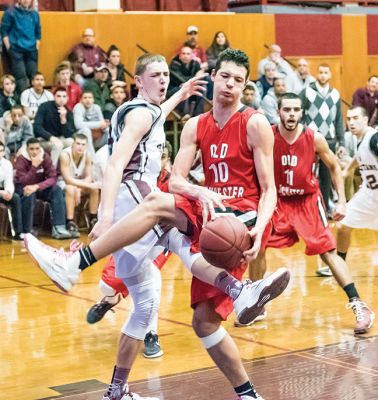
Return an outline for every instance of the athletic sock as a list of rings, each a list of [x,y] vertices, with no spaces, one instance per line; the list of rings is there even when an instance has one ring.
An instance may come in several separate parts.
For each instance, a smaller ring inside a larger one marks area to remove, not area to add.
[[[216,287],[229,296],[234,300],[238,297],[243,287],[242,283],[227,272],[223,271],[218,274],[218,275],[215,280],[214,286]]]
[[[337,255],[341,257],[344,261],[346,260],[347,252],[343,253],[344,252],[337,251]]]
[[[347,295],[349,299],[350,300],[352,300],[354,298],[359,298],[359,295],[355,287],[355,284],[353,283],[349,283],[351,284],[346,285],[343,289]]]
[[[91,213],[90,212],[89,217],[90,220],[97,219],[97,213],[93,214]]]
[[[114,369],[112,378],[111,382],[112,384],[114,383],[118,385],[122,388],[126,384],[130,371],[131,370],[127,368],[123,368],[115,366]]]
[[[67,217],[66,222],[67,224],[74,221],[73,219],[68,219]]]
[[[247,381],[247,382],[238,387],[234,388],[235,391],[238,396],[248,396],[254,399],[257,399],[257,394],[254,388],[250,382],[251,381]]]
[[[93,254],[89,246],[87,246],[79,250],[80,258],[80,260],[79,269],[83,270],[95,263],[97,260],[95,256]]]

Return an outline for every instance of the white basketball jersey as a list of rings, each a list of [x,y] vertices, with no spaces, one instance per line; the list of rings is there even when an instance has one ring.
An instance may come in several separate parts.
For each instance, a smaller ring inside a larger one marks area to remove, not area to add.
[[[75,162],[74,161],[72,151],[72,147],[68,147],[63,150],[63,152],[67,153],[70,159],[70,163],[69,166],[71,174],[75,179],[84,179],[85,177],[86,154],[86,151],[77,166]]]
[[[361,142],[359,143],[356,155],[360,170],[362,179],[362,187],[369,190],[374,191],[375,196],[378,196],[378,160],[377,156],[373,153],[370,147],[370,143],[372,136],[377,132],[373,128],[369,128],[368,132],[364,136]]]
[[[150,129],[141,140],[130,160],[123,172],[122,182],[129,180],[142,180],[153,186],[157,186],[157,179],[161,170],[161,158],[165,142],[165,135],[164,128],[165,116],[159,106],[149,103],[140,97],[138,97],[120,106],[113,114],[111,122],[111,132],[109,140],[109,152],[111,153],[119,140],[123,131],[125,122],[125,118],[128,112],[138,107],[144,107],[148,109],[152,116],[152,124]]]

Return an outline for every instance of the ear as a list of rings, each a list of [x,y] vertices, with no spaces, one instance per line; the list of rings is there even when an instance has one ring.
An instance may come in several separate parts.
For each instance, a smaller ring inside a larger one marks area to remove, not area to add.
[[[214,81],[216,73],[215,69],[212,69],[211,74],[211,80]]]
[[[143,88],[142,78],[140,76],[136,75],[135,74],[134,80],[138,88],[139,89]]]

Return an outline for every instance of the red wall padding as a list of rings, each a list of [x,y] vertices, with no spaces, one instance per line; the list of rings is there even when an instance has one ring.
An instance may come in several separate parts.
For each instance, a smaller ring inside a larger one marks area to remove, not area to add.
[[[371,55],[378,55],[378,15],[368,15],[367,18],[367,32],[368,50],[368,54]]]
[[[280,45],[285,56],[338,55],[342,54],[342,40],[341,19],[341,15],[314,15],[282,14],[275,16],[276,34],[276,43]]]

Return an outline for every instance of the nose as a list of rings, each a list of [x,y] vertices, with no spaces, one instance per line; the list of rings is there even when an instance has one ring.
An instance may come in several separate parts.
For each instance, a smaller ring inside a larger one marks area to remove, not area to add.
[[[233,87],[235,83],[234,77],[231,77],[227,80],[226,85],[229,87]]]

